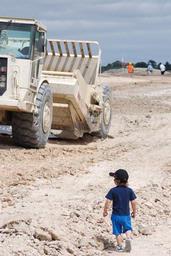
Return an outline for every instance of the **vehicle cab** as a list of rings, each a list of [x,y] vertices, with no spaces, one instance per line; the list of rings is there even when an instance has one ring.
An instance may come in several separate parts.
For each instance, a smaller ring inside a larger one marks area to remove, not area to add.
[[[43,65],[43,59],[45,55],[46,47],[46,28],[42,24],[37,21],[33,19],[25,19],[6,17],[0,17],[0,98],[0,107],[3,100],[9,99],[9,101],[13,100],[17,100],[23,102],[23,98],[27,98],[27,102],[33,102],[33,96],[30,90],[30,87],[37,88]],[[9,102],[9,105],[16,105],[16,103]],[[22,109],[26,110],[29,108],[23,106]],[[29,98],[29,94],[30,96],[30,101]]]
[[[10,18],[5,17],[7,18],[0,18],[0,55],[11,55],[17,58],[18,59],[27,59],[34,60],[38,55],[42,55],[44,51],[45,42],[45,38],[46,28],[35,20],[29,19],[18,19]]]

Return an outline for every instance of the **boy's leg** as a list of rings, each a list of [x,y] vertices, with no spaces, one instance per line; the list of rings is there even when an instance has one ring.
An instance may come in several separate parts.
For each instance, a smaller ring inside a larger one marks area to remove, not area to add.
[[[126,216],[125,219],[124,227],[124,231],[126,235],[125,247],[124,251],[129,252],[131,251],[131,247],[132,233],[131,217],[130,216]]]
[[[122,246],[123,240],[123,239],[121,235],[117,235],[116,237],[117,245]]]
[[[119,236],[116,236],[117,246],[116,247],[116,251],[119,252],[123,252],[124,250],[123,243],[123,239],[121,235],[117,235]]]
[[[120,217],[118,216],[116,216],[112,214],[111,219],[112,221],[113,233],[116,237],[117,247],[116,245],[116,250],[121,251],[123,251],[122,242],[123,244],[123,239],[121,235],[122,231],[122,226],[120,222]]]
[[[126,231],[125,235],[126,234],[125,249],[126,252],[130,252],[131,250],[131,244],[132,236],[132,232],[133,231],[130,230]]]
[[[126,236],[126,239],[132,239],[132,232],[133,231],[129,230],[125,232]]]

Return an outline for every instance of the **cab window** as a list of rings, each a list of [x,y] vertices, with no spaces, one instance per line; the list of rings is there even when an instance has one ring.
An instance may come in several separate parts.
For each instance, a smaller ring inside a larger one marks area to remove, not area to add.
[[[44,52],[44,34],[43,32],[39,32],[37,31],[35,35],[34,51],[34,59],[40,58]]]

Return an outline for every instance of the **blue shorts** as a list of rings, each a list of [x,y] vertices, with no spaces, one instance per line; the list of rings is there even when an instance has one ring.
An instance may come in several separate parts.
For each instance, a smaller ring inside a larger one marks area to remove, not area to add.
[[[130,216],[126,216],[116,215],[112,214],[111,219],[112,220],[113,234],[117,236],[128,231],[132,231],[131,218]]]

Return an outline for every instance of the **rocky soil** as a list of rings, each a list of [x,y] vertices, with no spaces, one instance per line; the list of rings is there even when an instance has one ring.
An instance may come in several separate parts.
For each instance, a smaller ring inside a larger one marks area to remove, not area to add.
[[[30,150],[17,147],[13,144],[11,137],[6,135],[0,135],[0,256],[56,256],[60,255],[91,256],[99,256],[118,255],[115,251],[115,239],[111,233],[110,216],[103,218],[102,213],[104,202],[104,196],[113,185],[113,180],[108,176],[108,172],[120,168],[126,168],[130,175],[129,185],[137,192],[138,210],[137,219],[133,219],[134,233],[133,248],[130,255],[150,256],[158,254],[163,256],[171,254],[171,164],[171,74],[166,74],[163,78],[158,74],[147,76],[143,73],[137,73],[131,77],[125,74],[107,73],[102,76],[102,81],[109,84],[112,89],[113,107],[113,118],[109,136],[105,141],[88,135],[77,141],[50,139],[45,149],[37,150]]]

